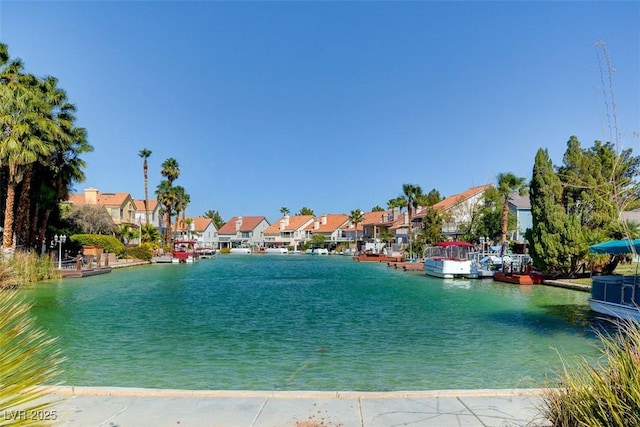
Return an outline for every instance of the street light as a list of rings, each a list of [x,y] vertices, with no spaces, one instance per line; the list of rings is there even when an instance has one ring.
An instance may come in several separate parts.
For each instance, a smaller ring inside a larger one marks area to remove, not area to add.
[[[62,269],[61,262],[62,244],[65,243],[66,239],[66,235],[61,235],[59,236],[56,234],[52,243],[54,244],[58,244],[58,269]]]

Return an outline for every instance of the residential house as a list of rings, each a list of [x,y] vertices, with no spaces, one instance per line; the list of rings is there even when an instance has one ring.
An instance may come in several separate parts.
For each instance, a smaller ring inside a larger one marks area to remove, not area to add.
[[[323,246],[330,250],[335,250],[340,243],[343,243],[348,241],[344,232],[343,231],[343,227],[349,223],[349,217],[345,214],[323,214],[318,218],[314,218],[313,223],[307,226],[305,230],[308,238],[311,239],[315,236],[320,236],[324,237],[324,241]]]
[[[91,187],[86,189],[83,194],[70,194],[68,201],[74,205],[97,205],[105,208],[116,225],[136,225],[136,221],[135,217],[136,207],[134,200],[129,193],[121,192],[113,193],[103,192]]]
[[[157,200],[153,200],[149,199],[147,209],[149,216],[149,223],[155,227],[162,230],[164,226],[164,220],[159,211],[162,207]],[[135,223],[140,226],[146,223],[145,201],[136,199],[134,200],[136,209],[134,216],[135,216]]]
[[[221,248],[229,248],[245,246],[248,247],[261,246],[264,241],[264,231],[271,225],[264,216],[235,216],[228,221],[225,225],[218,230],[218,235]]]
[[[461,193],[450,196],[432,206],[431,208],[441,210],[445,219],[442,229],[442,236],[455,240],[464,232],[464,228],[471,222],[478,207],[484,204],[484,194],[488,189],[492,187],[492,183],[470,188]],[[420,223],[426,214],[428,208],[421,207],[414,216],[416,223]]]
[[[196,246],[198,248],[219,249],[219,241],[218,230],[211,218],[205,217],[187,217],[184,221],[180,219],[177,225],[177,239],[182,240],[196,240]]]
[[[264,237],[264,247],[292,247],[296,250],[302,245],[307,237],[305,229],[313,223],[314,219],[313,215],[284,215],[283,217],[265,229],[263,233]]]
[[[531,207],[529,195],[521,195],[517,192],[512,192],[509,196],[508,203],[509,211],[515,215],[516,221],[516,226],[514,231],[509,233],[508,237],[512,240],[519,242],[525,242],[525,231],[533,227],[532,220]]]

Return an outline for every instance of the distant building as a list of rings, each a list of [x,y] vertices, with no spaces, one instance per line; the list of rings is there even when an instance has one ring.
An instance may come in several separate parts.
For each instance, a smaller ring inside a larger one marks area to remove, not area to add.
[[[123,192],[118,192],[114,193],[108,192],[101,192],[95,188],[89,187],[81,194],[69,194],[68,202],[74,205],[96,205],[104,207],[116,225],[126,225],[136,226],[136,221],[135,215],[136,211],[136,205],[134,200],[129,193]]]
[[[305,230],[309,225],[313,224],[314,219],[313,215],[284,215],[283,217],[265,229],[263,233],[264,237],[264,247],[293,247],[296,251],[303,244],[307,237]]]
[[[533,227],[532,221],[531,206],[529,194],[521,195],[517,192],[512,192],[509,196],[508,204],[510,212],[514,213],[516,220],[516,226],[515,230],[509,233],[508,238],[520,242],[525,242],[525,231]]]
[[[245,246],[248,247],[262,246],[264,239],[264,230],[268,228],[270,224],[264,216],[235,216],[228,221],[225,225],[218,230],[220,248],[229,248]]]

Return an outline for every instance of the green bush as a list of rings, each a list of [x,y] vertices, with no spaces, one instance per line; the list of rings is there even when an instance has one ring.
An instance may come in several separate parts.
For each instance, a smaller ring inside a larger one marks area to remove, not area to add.
[[[16,280],[18,284],[32,283],[44,280],[61,277],[57,267],[57,263],[46,255],[39,255],[33,252],[27,252],[17,251],[9,261],[10,266],[14,272]]]
[[[221,248],[219,252],[222,254],[226,254],[230,253],[230,248],[226,247],[225,248]]]
[[[126,253],[128,257],[134,258],[147,261],[150,261],[153,255],[152,245],[148,243],[143,243],[142,245],[128,248]]]
[[[601,350],[602,356],[600,361],[595,365],[582,358],[574,367],[564,362],[564,369],[560,376],[560,386],[544,389],[543,412],[554,427],[588,426],[593,427],[640,427],[640,324],[635,321],[616,321],[617,329],[615,333],[597,333],[603,346]]]
[[[114,237],[105,235],[85,234],[77,234],[70,237],[71,242],[79,247],[86,245],[101,246],[105,252],[114,253],[119,256],[124,256],[126,253],[126,248],[124,244]]]

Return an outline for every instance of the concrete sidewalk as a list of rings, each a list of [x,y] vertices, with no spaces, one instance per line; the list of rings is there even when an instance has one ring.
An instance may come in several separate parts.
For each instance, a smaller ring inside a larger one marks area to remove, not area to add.
[[[60,400],[49,412],[56,420],[55,425],[65,426],[136,427],[154,426],[207,427],[213,426],[324,427],[378,427],[401,426],[468,427],[547,426],[551,424],[540,415],[541,390],[531,389],[499,390],[469,390],[402,392],[307,392],[211,391],[166,390],[117,388],[61,387],[46,399]]]

